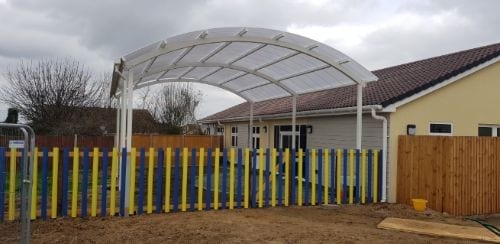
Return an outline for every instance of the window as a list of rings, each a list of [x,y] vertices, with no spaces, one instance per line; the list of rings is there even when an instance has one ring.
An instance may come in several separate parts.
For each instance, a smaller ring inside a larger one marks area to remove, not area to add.
[[[499,137],[500,135],[500,125],[479,125],[478,130],[478,136],[495,137]]]
[[[252,148],[260,148],[260,127],[252,127]]]
[[[217,127],[217,134],[219,135],[223,135],[224,133],[224,127]]]
[[[453,124],[449,123],[431,122],[429,128],[429,135],[434,135],[451,136],[453,133],[452,129],[452,125]]]
[[[238,143],[238,127],[231,127],[231,146],[233,147],[237,147]]]

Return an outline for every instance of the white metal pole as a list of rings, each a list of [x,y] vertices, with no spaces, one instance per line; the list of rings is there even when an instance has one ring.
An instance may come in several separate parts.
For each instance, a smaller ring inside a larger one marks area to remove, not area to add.
[[[357,86],[357,117],[356,136],[356,149],[357,149],[361,150],[362,146],[362,105],[363,107],[362,100],[362,93],[364,84],[363,83],[359,83]]]
[[[296,115],[296,111],[297,95],[293,95],[292,98],[292,149],[296,149]]]
[[[130,153],[131,149],[132,124],[132,102],[133,98],[132,94],[133,90],[132,83],[133,85],[133,72],[129,71],[125,89],[127,92],[124,100],[126,111],[126,130],[125,137],[126,143],[127,153]],[[130,171],[135,169],[130,169],[130,157],[127,158],[126,173],[125,196],[125,208],[128,209],[129,205],[129,200],[128,202],[130,191]],[[124,213],[128,215],[128,210]]]
[[[122,161],[121,157],[122,153],[121,154],[122,150],[125,146],[125,142],[126,114],[126,99],[127,95],[126,84],[127,80],[124,80],[121,88],[120,103],[120,114],[119,143],[118,149],[119,159],[119,169],[120,169],[118,174],[119,190],[120,191],[124,190],[125,189],[121,189],[122,173],[121,175]]]
[[[120,146],[119,143],[120,145],[120,107],[117,107],[116,110],[116,124],[115,141],[115,145],[113,145],[117,148],[121,147]],[[120,101],[118,97],[117,99],[119,101]]]
[[[248,147],[254,148],[253,147],[252,143],[253,139],[253,107],[254,103],[252,102],[250,102],[250,108],[249,125],[249,132],[248,143]]]

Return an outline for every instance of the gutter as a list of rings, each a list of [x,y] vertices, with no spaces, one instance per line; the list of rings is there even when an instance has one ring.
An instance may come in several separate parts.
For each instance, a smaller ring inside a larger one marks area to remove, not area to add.
[[[314,117],[326,116],[335,115],[341,115],[356,114],[356,105],[351,107],[338,108],[330,109],[326,109],[306,111],[297,112],[296,114],[297,118]],[[232,118],[225,120],[223,119],[199,120],[199,123],[221,123],[234,122],[245,122],[249,121],[249,116],[241,116],[239,117]],[[278,119],[290,119],[292,115],[291,111],[287,113],[273,114],[266,115],[262,115],[258,116],[259,120]],[[363,113],[370,113],[373,108],[379,110],[382,108],[381,105],[365,105],[362,107]]]

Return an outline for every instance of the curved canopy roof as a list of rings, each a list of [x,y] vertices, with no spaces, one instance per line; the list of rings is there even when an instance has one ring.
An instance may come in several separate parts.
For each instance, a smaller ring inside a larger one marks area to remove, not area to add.
[[[329,46],[302,36],[270,29],[256,28],[230,27],[232,28],[218,28],[191,32],[175,36],[153,43],[124,56],[115,64],[111,92],[112,96],[118,94],[124,80],[132,74],[134,89],[164,82],[195,82],[207,84],[222,88],[238,95],[250,102],[254,102],[306,93],[378,80],[376,76],[348,56]]]

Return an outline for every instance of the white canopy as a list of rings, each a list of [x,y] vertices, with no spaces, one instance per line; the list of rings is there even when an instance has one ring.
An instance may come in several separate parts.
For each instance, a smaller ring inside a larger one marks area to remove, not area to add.
[[[358,84],[377,80],[376,76],[348,56],[329,46],[302,36],[280,31],[260,28],[252,28],[232,27],[230,28],[218,28],[191,32],[175,36],[153,43],[124,56],[115,64],[111,95],[119,94],[124,84],[120,80],[132,79],[134,89],[164,82],[197,82],[219,87],[234,93],[251,102],[260,101],[349,85]]]
[[[132,112],[133,90],[159,83],[170,82],[194,82],[207,84],[224,89],[240,96],[250,102],[250,129],[253,122],[253,106],[254,102],[289,96],[292,97],[292,134],[295,135],[297,95],[304,93],[357,84],[357,117],[356,142],[357,148],[361,149],[362,127],[362,90],[364,83],[377,80],[376,76],[348,56],[333,48],[305,37],[281,31],[259,28],[233,27],[235,28],[218,28],[191,32],[175,36],[153,43],[124,56],[115,64],[110,95],[120,100],[120,109],[117,115],[117,146],[130,150],[132,146]],[[296,137],[292,135],[292,149],[295,148]],[[130,181],[128,173],[125,180]],[[129,190],[125,189],[127,199]]]

